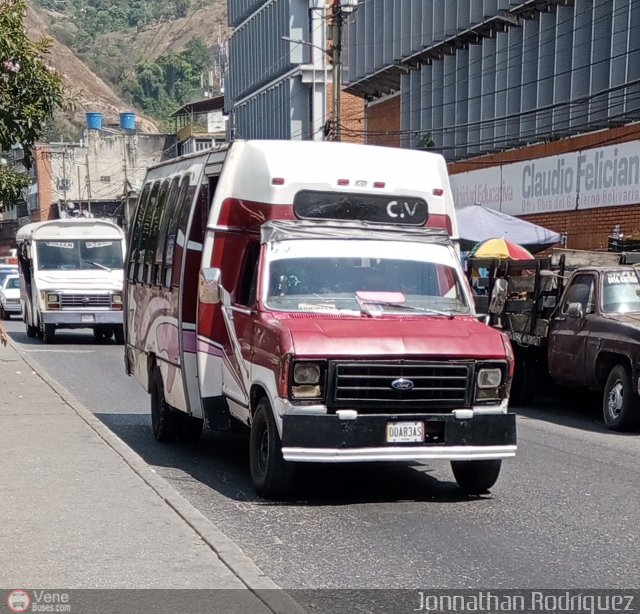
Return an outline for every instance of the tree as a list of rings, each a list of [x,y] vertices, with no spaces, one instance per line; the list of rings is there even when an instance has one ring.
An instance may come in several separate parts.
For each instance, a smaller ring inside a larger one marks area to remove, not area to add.
[[[175,13],[178,18],[185,17],[188,13],[189,8],[191,3],[190,0],[175,0]]]
[[[10,149],[13,144],[20,143],[25,153],[24,165],[30,168],[32,147],[41,134],[48,120],[52,118],[54,111],[63,105],[62,79],[46,62],[45,57],[49,54],[51,41],[45,38],[35,42],[28,39],[24,23],[26,8],[26,0],[0,0],[0,151]],[[0,165],[0,203],[5,203],[19,199],[28,182],[23,175],[17,175],[6,165]]]

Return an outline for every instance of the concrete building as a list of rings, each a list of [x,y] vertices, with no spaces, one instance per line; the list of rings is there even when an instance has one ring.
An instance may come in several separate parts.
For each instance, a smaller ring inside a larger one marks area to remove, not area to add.
[[[330,136],[331,108],[331,66],[326,32],[332,0],[227,0],[229,25],[234,28],[229,44],[229,69],[225,81],[225,109],[229,116],[231,138],[261,138],[322,140]],[[349,127],[353,121],[357,130],[363,130],[363,100],[346,94],[342,98],[341,124]]]
[[[111,130],[87,130],[81,143],[58,143],[38,144],[34,150],[35,189],[30,202],[30,219],[35,221],[82,215],[100,217],[112,217],[122,225],[128,217],[128,204],[135,198],[142,183],[148,166],[170,157],[175,138],[164,134],[152,134]]]
[[[640,119],[640,0],[557,0],[532,2],[521,0],[369,0],[355,13],[349,34],[349,91],[365,99],[365,128],[368,142],[441,151],[453,163],[450,168],[458,205],[474,200],[566,233],[569,247],[604,248],[619,219],[622,234],[640,233],[640,178],[637,171],[640,131],[634,123]]]

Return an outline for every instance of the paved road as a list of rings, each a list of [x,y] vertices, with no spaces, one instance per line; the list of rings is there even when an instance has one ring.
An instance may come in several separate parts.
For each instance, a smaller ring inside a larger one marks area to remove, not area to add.
[[[27,339],[21,322],[11,321],[7,327],[15,341],[127,443],[249,555],[272,579],[285,588],[563,588],[567,587],[638,588],[640,563],[640,434],[624,435],[611,433],[602,427],[596,399],[580,398],[574,406],[557,403],[520,411],[518,422],[520,450],[516,459],[505,463],[503,473],[491,496],[469,500],[459,494],[447,465],[307,467],[302,473],[295,502],[274,504],[255,498],[248,476],[247,436],[206,434],[197,446],[159,445],[151,437],[148,396],[123,372],[123,346],[94,343],[92,335],[80,331],[58,334],[56,346]]]

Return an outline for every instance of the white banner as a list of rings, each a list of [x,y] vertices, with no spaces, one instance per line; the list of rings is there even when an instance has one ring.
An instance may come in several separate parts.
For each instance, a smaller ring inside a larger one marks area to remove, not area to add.
[[[495,166],[484,169],[451,175],[450,179],[456,206],[479,203],[515,216],[529,214],[635,204],[640,204],[640,140],[626,143],[515,163]]]

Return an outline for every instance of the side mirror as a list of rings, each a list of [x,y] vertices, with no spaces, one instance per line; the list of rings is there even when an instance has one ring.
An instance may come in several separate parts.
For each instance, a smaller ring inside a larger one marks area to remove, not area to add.
[[[491,315],[489,314],[477,314],[477,320],[482,323],[486,325],[490,325],[491,319]]]
[[[568,304],[567,311],[567,315],[572,318],[580,318],[584,317],[583,308],[582,304],[577,302],[572,302]]]
[[[198,291],[199,301],[205,304],[218,304],[221,300],[221,288],[220,284],[221,278],[221,270],[218,268],[203,268],[200,272],[199,287]]]

